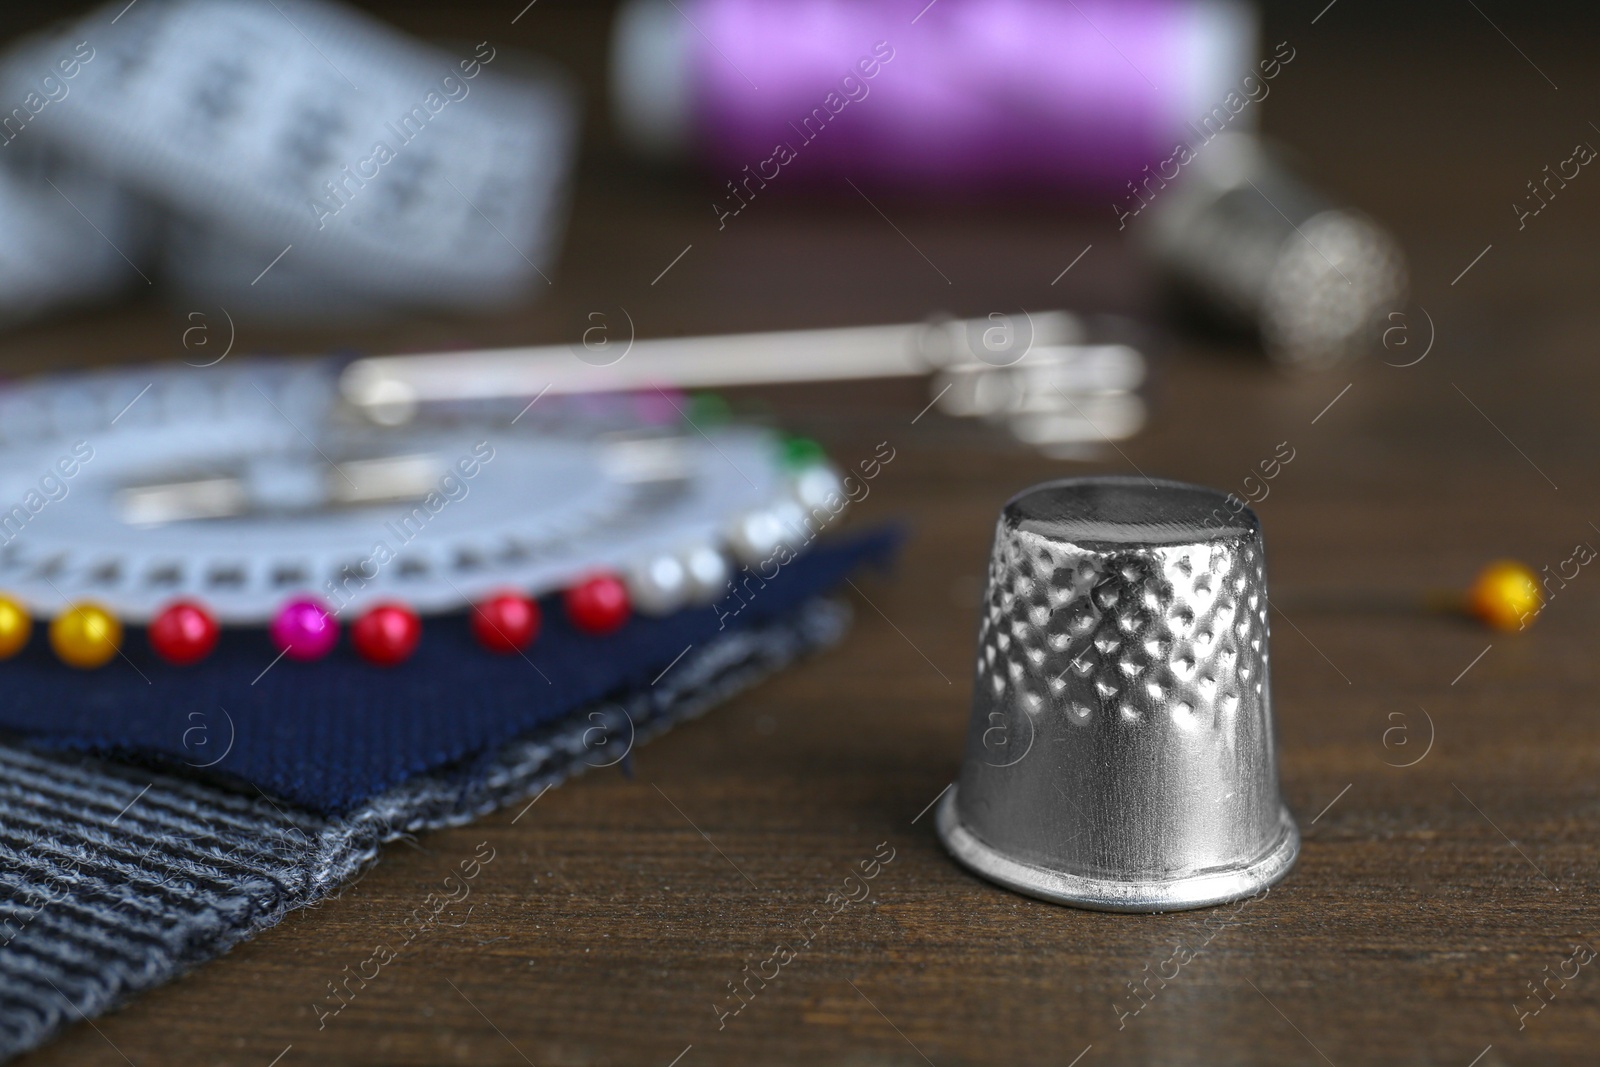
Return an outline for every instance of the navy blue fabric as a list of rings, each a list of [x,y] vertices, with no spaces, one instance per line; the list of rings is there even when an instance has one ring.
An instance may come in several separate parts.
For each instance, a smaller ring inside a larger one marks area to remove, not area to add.
[[[649,685],[688,647],[733,629],[779,617],[841,581],[864,560],[887,563],[900,537],[886,529],[820,543],[760,585],[752,578],[745,605],[736,615],[723,614],[708,606],[657,618],[635,617],[616,633],[602,638],[577,633],[568,624],[555,597],[542,602],[543,628],[525,657],[491,655],[472,639],[466,613],[425,619],[424,637],[414,657],[400,667],[378,668],[360,661],[345,636],[329,657],[311,664],[284,659],[261,675],[276,655],[264,631],[226,629],[216,651],[201,664],[173,668],[152,655],[141,631],[129,631],[120,659],[92,672],[79,672],[60,664],[39,632],[17,658],[0,665],[0,731],[29,738],[37,745],[171,760],[177,766],[197,767],[227,755],[207,770],[260,788],[320,815],[337,815],[409,777],[490,752],[516,737],[559,721],[582,707]],[[728,597],[719,605],[725,614],[741,601]]]

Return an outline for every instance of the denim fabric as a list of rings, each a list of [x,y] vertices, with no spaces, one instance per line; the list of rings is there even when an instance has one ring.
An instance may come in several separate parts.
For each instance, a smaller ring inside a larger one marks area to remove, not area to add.
[[[611,691],[608,701],[580,706],[558,721],[466,758],[438,763],[331,816],[267,795],[258,788],[240,789],[14,739],[0,745],[0,1061],[38,1045],[66,1024],[98,1014],[143,990],[163,983],[333,891],[372,861],[385,840],[433,827],[462,823],[591,766],[611,766],[623,751],[842,636],[849,618],[845,607],[812,596],[790,610],[758,622],[752,618],[698,642],[665,675]],[[255,743],[300,744],[305,738],[292,730]],[[384,726],[376,708],[354,722],[371,731]],[[436,729],[449,730],[454,708],[445,708]]]

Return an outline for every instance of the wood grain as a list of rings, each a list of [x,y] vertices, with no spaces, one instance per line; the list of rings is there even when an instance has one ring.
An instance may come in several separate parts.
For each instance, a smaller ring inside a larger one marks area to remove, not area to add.
[[[1472,11],[1388,32],[1381,13],[1339,4],[1312,28],[1302,12],[1268,27],[1301,50],[1266,112],[1323,182],[1395,225],[1412,254],[1417,298],[1404,321],[1420,353],[1425,307],[1438,333],[1429,358],[1404,370],[1375,360],[1312,378],[1275,376],[1232,343],[1174,340],[1161,360],[1151,430],[1094,464],[1054,464],[1008,442],[998,431],[930,413],[918,382],[740,392],[736,404],[817,436],[845,464],[888,441],[897,452],[854,521],[905,520],[915,532],[895,575],[858,579],[857,625],[843,645],[636,752],[634,777],[598,772],[477,823],[396,846],[357,886],[25,1060],[29,1067],[65,1064],[388,1064],[830,1063],[835,1064],[1592,1064],[1600,1025],[1600,971],[1585,969],[1520,1030],[1514,1007],[1581,942],[1600,943],[1594,825],[1600,816],[1599,573],[1581,572],[1524,636],[1494,635],[1451,617],[1358,602],[1464,583],[1491,557],[1555,565],[1581,540],[1598,544],[1594,251],[1600,178],[1586,175],[1521,233],[1505,204],[1589,131],[1580,105],[1598,85],[1576,40],[1522,22],[1500,24],[1562,86],[1558,95]],[[1297,451],[1262,504],[1274,600],[1275,697],[1283,786],[1306,839],[1298,867],[1277,890],[1242,909],[1157,916],[1103,915],[1037,903],[972,878],[945,857],[925,810],[956,772],[965,726],[979,582],[998,505],[1025,485],[1071,472],[1135,470],[1233,488],[1284,440]],[[876,200],[950,284],[859,198],[758,202],[719,234],[707,186],[627,169],[599,133],[586,159],[557,284],[528,307],[489,321],[400,320],[349,337],[252,328],[247,348],[354,344],[369,349],[573,339],[591,311],[627,307],[643,335],[866,322],[1059,305],[1140,312],[1153,306],[1146,273],[1105,211],[1071,213],[1043,203],[957,211]],[[29,328],[7,345],[13,369],[175,355],[185,312],[149,304]],[[476,884],[465,921],[414,944],[320,1031],[312,1006],[483,840],[497,851]],[[525,16],[512,39],[563,55],[597,85],[603,17],[563,8]],[[864,902],[846,907],[800,948],[832,888],[883,844],[894,851]],[[416,29],[484,36],[481,8],[405,8]],[[731,1018],[730,989],[783,945],[799,952]],[[1203,950],[1141,1008],[1130,989],[1171,958],[1175,941]],[[1049,281],[1088,244],[1095,247],[1058,285]],[[694,246],[660,283],[649,281],[688,244]]]

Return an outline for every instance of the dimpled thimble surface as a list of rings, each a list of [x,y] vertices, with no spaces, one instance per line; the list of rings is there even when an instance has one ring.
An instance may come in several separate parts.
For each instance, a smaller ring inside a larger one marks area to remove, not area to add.
[[[1298,854],[1298,831],[1279,794],[1272,721],[1264,553],[1257,516],[1214,489],[1142,478],[1095,477],[1050,482],[1027,490],[1006,504],[997,525],[983,610],[966,753],[959,780],[940,801],[937,828],[956,859],[988,879],[1044,899],[1097,909],[1154,912],[1211,905],[1253,894],[1284,876]]]

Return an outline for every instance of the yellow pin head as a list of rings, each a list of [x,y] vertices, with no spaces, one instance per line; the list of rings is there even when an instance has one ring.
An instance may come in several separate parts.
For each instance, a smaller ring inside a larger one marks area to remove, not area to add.
[[[59,658],[71,666],[87,669],[101,666],[117,654],[122,638],[122,627],[119,620],[104,608],[91,602],[82,602],[67,606],[51,623],[49,633],[50,643]]]
[[[1472,614],[1491,627],[1505,631],[1519,631],[1530,625],[1541,609],[1543,601],[1536,574],[1522,563],[1512,560],[1499,560],[1490,564],[1481,571],[1468,591],[1467,598],[1468,607]]]
[[[25,647],[31,635],[32,629],[31,615],[21,603],[8,597],[0,596],[0,659],[8,659],[15,655]]]

